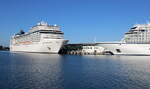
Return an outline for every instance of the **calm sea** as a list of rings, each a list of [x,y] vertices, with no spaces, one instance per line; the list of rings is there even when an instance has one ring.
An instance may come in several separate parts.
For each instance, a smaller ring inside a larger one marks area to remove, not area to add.
[[[85,56],[65,55],[50,54],[28,53],[16,53],[4,52],[0,52],[0,89],[150,89],[150,56]]]

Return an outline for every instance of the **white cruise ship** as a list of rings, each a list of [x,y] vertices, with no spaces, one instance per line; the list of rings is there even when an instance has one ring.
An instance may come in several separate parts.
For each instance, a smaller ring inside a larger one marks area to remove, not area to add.
[[[17,34],[11,37],[10,44],[10,51],[21,52],[32,52],[53,53],[58,53],[62,46],[68,42],[68,40],[64,40],[64,34],[61,30],[60,32],[60,27],[56,25],[48,25],[48,24],[44,22],[41,22],[39,23],[35,26],[30,29],[29,32],[26,33],[21,30],[20,33]]]
[[[150,55],[150,23],[146,23],[148,24],[138,24],[133,26],[129,31],[130,32],[125,33],[124,37],[121,41],[117,42],[102,42],[96,44],[105,48],[105,51],[111,52],[113,54],[129,55]]]

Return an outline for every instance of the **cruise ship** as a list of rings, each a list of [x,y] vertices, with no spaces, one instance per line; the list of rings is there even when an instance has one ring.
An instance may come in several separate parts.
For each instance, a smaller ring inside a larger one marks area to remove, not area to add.
[[[32,52],[49,53],[58,53],[62,46],[68,42],[68,40],[65,40],[64,37],[64,33],[60,30],[60,26],[54,25],[50,25],[45,22],[42,21],[42,22],[37,23],[37,25],[32,27],[29,31],[30,32],[26,32],[26,33],[22,30],[18,33],[11,37],[10,44],[10,51],[15,52]]]
[[[125,33],[124,37],[121,41],[115,42],[100,42],[96,44],[103,47],[104,47],[106,52],[111,52],[111,54],[122,55],[150,55],[150,23],[146,23],[148,24],[137,24],[132,27],[132,29],[131,27],[129,31]]]

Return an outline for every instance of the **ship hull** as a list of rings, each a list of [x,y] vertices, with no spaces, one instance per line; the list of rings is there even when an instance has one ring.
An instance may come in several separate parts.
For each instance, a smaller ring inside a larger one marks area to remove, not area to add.
[[[119,43],[99,43],[98,45],[105,48],[106,51],[110,51],[112,54],[117,55],[150,55],[150,44],[133,44]]]
[[[61,39],[48,39],[50,40],[46,40],[39,42],[35,42],[31,44],[24,44],[14,45],[10,45],[10,51],[13,52],[26,52],[41,53],[58,53],[62,46],[67,43],[67,40]]]

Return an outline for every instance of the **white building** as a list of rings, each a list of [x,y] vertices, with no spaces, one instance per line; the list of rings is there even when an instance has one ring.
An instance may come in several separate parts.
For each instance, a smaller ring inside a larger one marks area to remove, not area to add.
[[[82,52],[88,54],[102,54],[102,53],[104,50],[104,48],[99,46],[91,45],[85,45],[87,46],[82,46]]]

